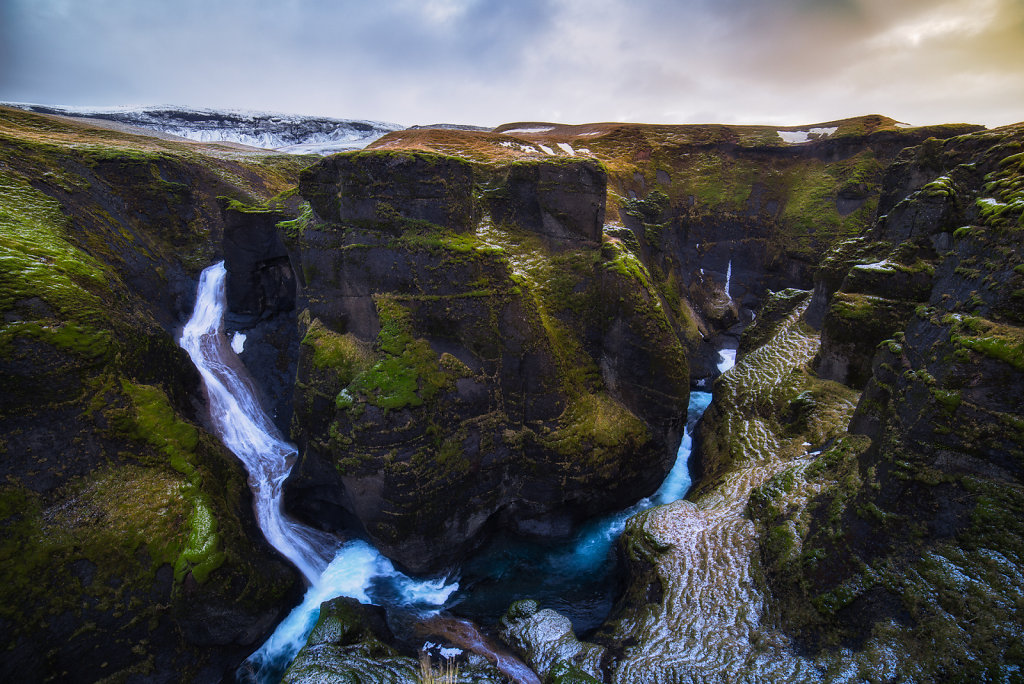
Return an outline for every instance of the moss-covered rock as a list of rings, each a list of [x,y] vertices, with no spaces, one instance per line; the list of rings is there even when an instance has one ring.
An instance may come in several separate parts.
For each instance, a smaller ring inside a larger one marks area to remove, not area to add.
[[[461,158],[432,154],[401,152],[352,152],[333,156],[305,170],[300,180],[300,193],[309,201],[315,215],[322,221],[395,230],[408,221],[421,221],[445,227],[456,232],[464,232],[473,228],[476,208],[473,197],[473,173],[471,164]]]
[[[215,681],[266,635],[297,588],[297,577],[266,545],[255,526],[243,468],[201,426],[193,401],[199,394],[199,377],[171,335],[194,298],[194,275],[212,259],[223,230],[216,194],[275,193],[284,180],[255,159],[233,160],[203,156],[204,147],[153,141],[0,108],[0,312],[0,426],[3,460],[0,494],[0,605],[4,679],[86,681],[130,679]]]
[[[500,622],[500,637],[523,657],[524,661],[546,682],[567,683],[574,682],[585,683],[602,681],[604,676],[601,670],[601,662],[605,649],[597,645],[579,641],[574,633],[572,624],[569,619],[550,609],[541,609],[534,600],[521,600],[512,604]]]
[[[1023,589],[1017,578],[1024,532],[1019,521],[1024,450],[1020,311],[1012,295],[1022,257],[1012,212],[987,213],[982,197],[1010,207],[1019,172],[1013,163],[1022,143],[1020,126],[924,144],[906,152],[888,173],[882,201],[895,209],[879,219],[875,234],[904,241],[893,253],[916,254],[893,265],[911,273],[934,272],[931,291],[891,338],[877,347],[870,376],[846,437],[836,442],[795,479],[795,487],[815,487],[820,493],[804,501],[770,505],[768,493],[751,509],[765,533],[760,547],[776,611],[789,630],[834,673],[853,666],[864,672],[886,671],[894,679],[939,680],[952,678],[1005,679],[1018,669],[1024,656],[1014,635],[1022,623],[1018,600]],[[769,531],[785,526],[794,531],[790,553]],[[954,195],[958,219],[968,225],[950,233],[949,210]],[[843,287],[865,282],[855,267]],[[940,198],[948,210],[932,211]],[[840,307],[853,295],[838,294]]]
[[[472,233],[460,233],[443,226],[397,221],[385,230],[366,229],[360,221],[319,222],[315,213],[298,231],[292,223],[282,227],[303,286],[302,334],[293,432],[304,453],[288,485],[289,505],[322,525],[340,526],[357,519],[380,548],[407,567],[421,571],[443,567],[478,543],[488,522],[540,537],[568,533],[574,523],[602,511],[615,510],[654,490],[671,462],[688,393],[688,366],[674,327],[644,265],[614,240],[601,246],[547,235],[526,213],[510,214],[504,223],[481,222]],[[581,192],[560,174],[584,165],[563,164],[550,179],[542,169],[517,179],[539,185],[535,198],[557,198],[562,181],[570,194]],[[376,169],[373,155],[368,153],[360,158]],[[481,177],[510,177],[492,169]]]
[[[556,240],[585,240],[600,243],[605,217],[606,174],[600,164],[571,160],[546,160],[539,162],[517,162],[504,167],[486,187],[482,195],[495,221],[500,224],[508,223]]]

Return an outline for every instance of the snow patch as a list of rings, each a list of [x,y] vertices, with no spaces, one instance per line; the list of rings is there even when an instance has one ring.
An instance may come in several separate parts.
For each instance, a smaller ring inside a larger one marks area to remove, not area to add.
[[[869,264],[863,264],[854,266],[854,268],[868,270],[882,271],[889,272],[893,271],[891,262],[887,259],[883,259],[883,260]]]
[[[521,128],[512,129],[504,131],[501,133],[510,134],[523,133],[527,134],[534,133],[545,133],[554,130],[554,127],[549,126],[549,127]]]
[[[231,340],[231,349],[237,354],[241,354],[244,348],[244,344],[247,336],[243,333],[239,332],[235,332]]]
[[[591,151],[587,148],[579,148],[575,151],[580,154],[591,155]]]
[[[787,143],[796,144],[804,143],[833,135],[838,129],[838,127],[818,127],[803,131],[777,131],[777,133],[782,140]]]
[[[535,147],[518,142],[508,141],[501,141],[498,145],[508,148],[517,148],[522,151],[528,153],[537,153],[538,151]]]
[[[403,126],[391,123],[242,110],[221,110],[172,106],[77,107],[40,105],[25,103],[5,103],[32,112],[105,120],[148,129],[204,143],[228,142],[291,153],[327,154],[361,149],[392,131],[403,130]]]
[[[575,156],[575,152],[569,143],[560,142],[556,143],[558,147],[571,156]]]
[[[439,651],[441,657],[445,659],[450,659],[458,656],[463,653],[462,649],[456,648],[440,648]]]
[[[552,148],[542,144],[538,144],[538,145],[543,152],[549,155],[555,155],[555,153]]]
[[[1003,207],[1007,205],[993,198],[980,198],[977,202],[984,205],[996,207]]]

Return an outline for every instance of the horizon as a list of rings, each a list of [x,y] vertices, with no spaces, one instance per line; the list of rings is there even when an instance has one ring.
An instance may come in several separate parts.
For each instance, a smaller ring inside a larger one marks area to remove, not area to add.
[[[883,0],[781,0],[768,9],[751,0],[645,0],[628,4],[617,0],[522,0],[514,5],[483,0],[390,0],[367,6],[311,0],[134,3],[129,0],[76,3],[65,0],[7,0],[0,5],[0,100],[49,106],[110,108],[138,106],[250,111],[422,125],[452,123],[492,127],[508,122],[703,124],[796,126],[879,114],[914,126],[962,122],[995,127],[1024,121],[1024,4],[1021,0],[905,0],[897,5]]]
[[[122,112],[162,111],[201,112],[249,115],[287,116],[332,119],[340,121],[353,121],[396,126],[400,129],[425,128],[441,125],[475,126],[471,122],[455,121],[410,122],[373,120],[331,115],[305,114],[297,112],[223,107],[217,108],[184,104],[69,105],[52,103],[0,101],[0,105],[19,108],[38,107],[64,111],[59,115],[73,117],[80,113],[82,119],[94,114],[113,114]],[[564,126],[610,125],[718,126],[762,128],[798,129],[843,122],[872,117],[883,117],[909,127],[923,127],[933,125],[958,124],[982,125],[972,121],[945,121],[929,124],[909,124],[880,113],[875,112],[842,117],[826,121],[806,121],[798,123],[725,123],[717,121],[700,121],[680,123],[659,123],[647,121],[558,121],[526,120],[504,121],[486,128],[493,129],[513,125],[541,125]],[[986,126],[990,130],[1000,126]],[[1013,125],[1023,121],[1000,125]]]

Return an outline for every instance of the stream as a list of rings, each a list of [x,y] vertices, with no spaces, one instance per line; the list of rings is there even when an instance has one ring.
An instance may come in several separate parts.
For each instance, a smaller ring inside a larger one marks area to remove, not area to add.
[[[626,510],[585,524],[570,542],[547,545],[497,539],[464,565],[459,582],[447,578],[413,579],[396,570],[390,561],[364,540],[343,540],[290,519],[282,509],[282,488],[296,458],[296,448],[285,440],[258,402],[256,388],[224,332],[226,269],[221,261],[201,273],[194,311],[183,331],[179,344],[186,350],[202,376],[213,430],[246,467],[258,524],[269,542],[299,569],[309,585],[304,598],[278,626],[272,636],[242,665],[248,677],[262,683],[278,682],[317,621],[321,602],[340,596],[397,609],[426,621],[439,619],[445,607],[480,622],[494,622],[515,599],[530,597],[569,616],[579,632],[595,627],[607,616],[617,592],[614,544],[629,517],[646,509],[683,498],[691,486],[688,464],[692,446],[691,430],[711,401],[711,393],[695,391],[691,394],[686,426],[673,469],[657,492]],[[520,671],[521,664],[493,652],[494,662],[515,681],[530,681]],[[470,622],[442,618],[458,624],[464,642],[485,641]],[[722,350],[719,370],[727,370],[735,360],[735,351]]]

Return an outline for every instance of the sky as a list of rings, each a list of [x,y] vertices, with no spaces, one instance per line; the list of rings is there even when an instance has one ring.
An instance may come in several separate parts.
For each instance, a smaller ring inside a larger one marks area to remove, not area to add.
[[[809,124],[865,114],[882,114],[913,125],[965,121],[993,126],[1024,121],[1024,0],[339,0],[0,0],[0,101],[92,106],[173,104],[200,107],[264,110],[394,122],[405,125],[451,122],[492,126],[513,121]]]

